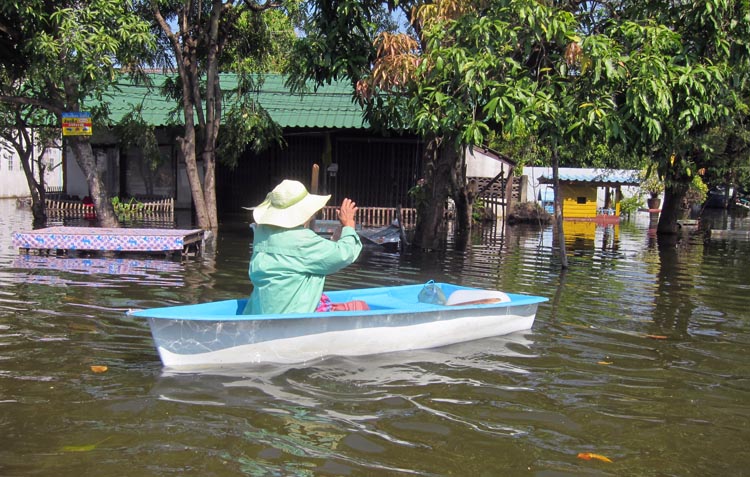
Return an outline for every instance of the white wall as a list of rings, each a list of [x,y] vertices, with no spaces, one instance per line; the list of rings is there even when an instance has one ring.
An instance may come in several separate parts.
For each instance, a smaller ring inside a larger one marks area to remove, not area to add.
[[[94,156],[101,179],[107,188],[108,192],[113,196],[119,195],[119,148],[110,146],[105,148],[93,148]],[[72,149],[66,148],[67,153],[66,170],[65,174],[67,179],[66,188],[66,192],[69,196],[81,199],[90,195],[88,182],[76,159]]]
[[[0,138],[0,198],[29,197],[30,193],[27,180],[19,157],[14,148],[8,143]],[[62,152],[60,147],[51,147],[44,150],[38,144],[34,152],[34,160],[42,154],[42,159],[46,166],[45,175],[45,183],[48,188],[58,188],[63,186]],[[32,167],[37,166],[32,159]],[[39,173],[34,169],[35,174]]]
[[[493,178],[503,171],[503,177],[507,178],[511,168],[509,164],[491,154],[486,154],[480,149],[467,149],[465,156],[466,168],[466,177],[476,177]]]
[[[78,196],[79,200],[89,195],[89,188],[84,174],[77,162],[71,149],[67,147],[67,153],[66,168],[65,172],[67,180],[66,183],[66,193],[70,196]]]

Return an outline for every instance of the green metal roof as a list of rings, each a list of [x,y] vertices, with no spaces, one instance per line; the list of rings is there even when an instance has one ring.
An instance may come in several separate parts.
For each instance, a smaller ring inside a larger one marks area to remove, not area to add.
[[[288,88],[284,85],[285,77],[281,75],[265,75],[263,83],[255,98],[261,105],[282,128],[364,129],[370,126],[364,121],[362,108],[353,101],[353,90],[351,84],[341,81],[326,85],[303,95],[291,94]],[[133,105],[141,103],[143,119],[154,126],[162,126],[176,123],[175,116],[171,116],[176,106],[174,102],[163,97],[160,92],[161,87],[167,76],[163,74],[151,74],[154,85],[150,90],[147,86],[134,84],[125,77],[118,82],[117,87],[103,97],[103,101],[108,103],[112,121],[117,122],[125,115],[131,111]],[[221,86],[223,91],[231,91],[237,86],[237,76],[233,74],[221,74]],[[182,124],[182,115],[181,110],[176,120]],[[224,112],[229,108],[224,105]]]

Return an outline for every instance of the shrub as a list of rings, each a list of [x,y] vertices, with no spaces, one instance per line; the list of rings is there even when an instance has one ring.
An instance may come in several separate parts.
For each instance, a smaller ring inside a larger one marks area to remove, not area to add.
[[[508,224],[523,223],[540,223],[545,224],[552,221],[552,215],[547,212],[538,202],[522,202],[514,204],[514,205],[508,217]]]
[[[620,201],[620,209],[621,215],[630,215],[635,212],[640,208],[644,207],[645,205],[640,196],[640,194],[625,198]]]

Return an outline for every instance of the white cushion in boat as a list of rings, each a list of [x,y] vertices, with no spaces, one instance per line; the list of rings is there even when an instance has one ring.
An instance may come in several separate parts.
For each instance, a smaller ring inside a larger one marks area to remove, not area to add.
[[[484,300],[491,300],[497,303],[507,302],[511,301],[510,297],[504,292],[493,290],[455,290],[447,299],[446,305],[471,304],[472,302],[476,302]]]

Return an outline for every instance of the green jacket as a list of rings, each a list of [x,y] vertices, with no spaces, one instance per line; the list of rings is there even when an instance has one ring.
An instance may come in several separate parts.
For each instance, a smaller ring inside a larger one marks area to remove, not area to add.
[[[339,241],[325,239],[309,229],[302,227],[287,229],[266,225],[257,225],[254,232],[253,251],[249,268],[249,276],[254,288],[243,313],[247,314],[308,313],[316,309],[322,294],[326,275],[337,272],[355,261],[362,249],[360,238],[352,227],[343,227]]]

